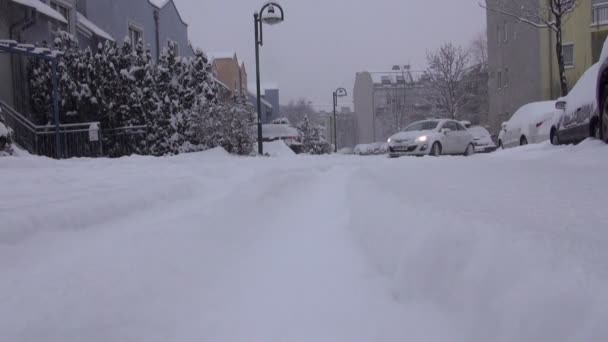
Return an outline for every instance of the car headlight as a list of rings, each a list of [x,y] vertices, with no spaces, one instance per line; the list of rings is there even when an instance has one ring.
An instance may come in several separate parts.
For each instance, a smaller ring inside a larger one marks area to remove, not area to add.
[[[387,143],[391,143],[392,142],[392,138],[389,138],[387,141]]]
[[[427,136],[422,136],[418,137],[415,141],[417,143],[422,143],[427,142],[428,138]]]

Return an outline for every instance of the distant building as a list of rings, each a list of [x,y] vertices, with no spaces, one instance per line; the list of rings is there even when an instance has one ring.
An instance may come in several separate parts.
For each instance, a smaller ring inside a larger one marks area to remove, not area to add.
[[[518,108],[528,103],[555,99],[561,96],[557,59],[555,49],[555,33],[547,29],[540,29],[524,23],[510,16],[488,10],[487,15],[488,64],[489,74],[488,88],[489,96],[489,118],[491,129],[497,133],[502,122],[507,121]],[[608,35],[608,2],[604,0],[581,0],[576,9],[570,13],[563,27],[563,45],[567,80],[571,89],[586,69],[598,61],[604,41]],[[547,6],[546,0],[519,0],[520,4],[533,8]],[[489,7],[496,6],[498,0],[488,0]]]
[[[321,124],[324,128],[324,138],[329,142],[333,144],[334,142],[334,132],[337,131],[337,146],[339,150],[346,147],[353,147],[357,144],[356,133],[357,128],[355,115],[349,107],[343,107],[338,111],[336,116],[337,120],[337,126],[335,131],[334,126],[333,112],[330,113],[323,111],[319,113]]]
[[[266,124],[270,123],[274,120],[273,117],[273,105],[262,97],[261,100],[261,106],[262,110],[261,111],[262,123]],[[248,96],[249,101],[255,108],[257,114],[257,97],[255,92],[249,91]]]
[[[428,117],[431,113],[432,106],[428,105],[430,93],[428,89],[424,84],[423,72],[410,70],[408,66],[394,66],[391,71],[373,72],[366,71],[357,73],[353,92],[355,125],[355,139],[357,144],[383,141],[411,122]]]
[[[262,112],[263,121],[266,125],[266,123],[271,123],[275,119],[281,118],[280,107],[280,94],[278,86],[271,84],[266,85],[262,85],[261,90],[262,93],[261,98],[268,104]],[[256,98],[257,96],[257,88],[256,84],[249,84],[249,93],[253,96],[250,98],[252,105],[257,106]]]
[[[247,95],[247,74],[244,63],[240,63],[235,52],[217,52],[208,54],[213,72],[218,80],[223,84],[229,88],[233,95]]]

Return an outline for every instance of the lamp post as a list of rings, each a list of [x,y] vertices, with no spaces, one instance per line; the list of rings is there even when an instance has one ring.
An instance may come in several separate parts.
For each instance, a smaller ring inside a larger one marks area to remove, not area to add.
[[[338,97],[346,97],[347,93],[346,89],[342,88],[338,88],[337,90],[333,92],[333,105],[334,133],[334,143],[335,151],[333,152],[337,153],[338,152],[337,139],[337,105]]]
[[[260,74],[259,51],[260,46],[263,46],[263,24],[274,25],[284,21],[284,12],[282,8],[278,3],[270,2],[264,5],[259,12],[254,13],[255,37],[255,47],[256,69],[257,102],[258,148],[258,153],[263,156],[262,116],[261,103],[261,87]],[[277,13],[275,8],[277,8],[281,13]]]

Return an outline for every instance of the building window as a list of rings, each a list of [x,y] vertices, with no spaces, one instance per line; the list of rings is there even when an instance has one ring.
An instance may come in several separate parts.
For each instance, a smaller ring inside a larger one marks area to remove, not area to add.
[[[61,30],[64,31],[69,32],[70,22],[71,24],[70,8],[64,4],[53,1],[50,4],[52,9],[53,9],[59,13],[67,20],[68,24],[62,23],[53,23],[51,28],[55,31]]]
[[[504,86],[505,88],[509,86],[510,84],[509,73],[509,69],[507,68],[505,68],[503,77],[504,79]]]
[[[504,44],[508,43],[508,23],[505,22],[504,26],[503,27],[503,42]]]
[[[173,49],[176,55],[179,55],[179,45],[176,41],[170,40],[168,40],[168,47]]]
[[[500,25],[497,25],[497,45],[499,46],[501,45],[502,37],[502,31]]]
[[[575,63],[574,58],[574,45],[573,43],[563,44],[563,51],[564,63],[565,67],[569,68],[573,68],[575,66],[574,63]]]
[[[130,40],[134,50],[135,48],[139,42],[139,41],[143,41],[143,30],[139,27],[133,24],[129,24],[128,31]]]
[[[502,88],[503,76],[502,71],[498,71],[497,74],[497,89],[499,92]]]

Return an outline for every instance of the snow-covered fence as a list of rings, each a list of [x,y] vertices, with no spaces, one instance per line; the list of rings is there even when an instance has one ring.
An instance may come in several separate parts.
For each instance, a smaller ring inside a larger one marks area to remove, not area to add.
[[[0,106],[5,124],[13,130],[15,143],[25,149],[34,154],[57,158],[90,157],[98,157],[103,155],[103,151],[99,129],[99,123],[87,123],[65,124],[57,126],[51,125],[36,125],[2,101],[0,101]],[[61,141],[61,150],[57,150],[56,138],[58,134]]]
[[[134,154],[145,154],[144,151],[147,151],[147,138],[146,140],[148,126],[144,125],[138,126],[131,126],[109,129],[103,129],[101,133],[104,149],[104,156],[117,157],[126,156]]]

